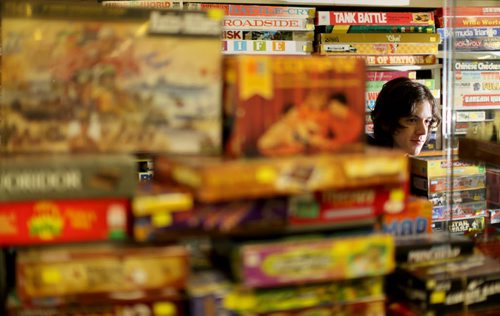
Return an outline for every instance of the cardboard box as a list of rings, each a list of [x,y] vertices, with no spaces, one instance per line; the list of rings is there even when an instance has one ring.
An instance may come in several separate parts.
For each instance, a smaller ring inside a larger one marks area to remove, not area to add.
[[[408,177],[407,166],[407,159],[401,152],[394,150],[374,148],[367,148],[362,152],[358,153],[326,154],[318,155],[275,158],[243,159],[238,160],[211,158],[193,158],[173,159],[159,156],[155,162],[156,169],[155,176],[159,178],[170,178],[183,185],[190,187],[196,199],[201,202],[213,202],[246,198],[255,198],[302,193],[333,189],[343,189],[365,187],[374,185],[397,184],[407,181]]]
[[[364,144],[364,95],[360,92],[365,91],[364,61],[350,57],[326,58],[315,56],[253,56],[245,55],[225,59],[226,84],[225,99],[225,114],[228,122],[226,152],[233,157],[264,156],[271,157],[348,150],[358,150]]]
[[[453,157],[451,162],[446,158],[439,156],[422,157],[414,156],[410,158],[411,173],[428,178],[446,177],[449,173],[456,177],[480,174],[485,174],[485,168],[484,164],[474,164],[461,161]]]
[[[346,223],[374,219],[383,214],[402,213],[406,208],[408,195],[405,183],[398,185],[374,186],[361,188],[329,190],[289,197],[290,202],[288,219],[291,225],[297,225],[301,226],[315,224],[340,223]]]
[[[5,246],[62,243],[67,242],[101,241],[108,240],[125,240],[128,236],[128,225],[130,218],[130,207],[128,199],[87,199],[85,200],[43,200],[31,202],[18,202],[0,203],[0,245]]]
[[[222,150],[222,57],[220,45],[222,11],[146,10],[104,7],[99,3],[69,1],[64,3],[13,1],[2,1],[2,92],[3,126],[8,132],[2,142],[8,152],[157,152],[183,154],[220,154]],[[37,39],[37,32],[43,33],[43,41]]]
[[[17,293],[22,301],[30,301],[58,297],[60,301],[83,300],[87,297],[106,296],[113,292],[142,291],[166,291],[170,289],[184,289],[189,271],[189,267],[187,250],[181,246],[139,247],[112,245],[85,244],[63,247],[22,249],[18,254],[16,264],[16,281]]]
[[[392,235],[373,234],[364,236],[303,240],[243,245],[238,249],[233,265],[243,285],[253,288],[271,287],[331,280],[340,280],[363,277],[384,275],[392,271],[394,267],[394,243]]]

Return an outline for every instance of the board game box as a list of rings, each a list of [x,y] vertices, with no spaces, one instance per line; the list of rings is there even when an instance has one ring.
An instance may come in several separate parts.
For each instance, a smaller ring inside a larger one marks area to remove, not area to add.
[[[118,199],[52,200],[45,200],[22,202],[12,202],[0,203],[0,245],[5,246],[62,243],[67,242],[73,242],[119,240],[124,240],[128,236],[129,210],[129,201],[124,198]]]
[[[348,236],[335,238],[311,239],[254,243],[243,244],[234,249],[233,266],[236,274],[243,285],[252,288],[264,288],[296,284],[304,284],[322,281],[344,280],[363,277],[384,275],[392,271],[394,267],[394,241],[392,235],[382,234],[370,234],[362,236]]]
[[[366,147],[363,152],[313,155],[306,155],[291,157],[259,158],[255,159],[226,159],[210,157],[176,159],[171,157],[158,156],[155,161],[155,177],[166,179],[171,179],[190,188],[196,200],[203,202],[227,201],[244,198],[255,198],[304,193],[323,190],[355,188],[386,184],[400,184],[408,180],[408,160],[400,151],[389,149]]]
[[[479,309],[489,307],[496,307],[500,296],[500,263],[492,258],[475,255],[455,260],[451,260],[447,262],[421,266],[406,267],[402,269],[397,269],[399,291],[418,307],[420,311],[425,311],[427,315],[443,315],[447,312]]]
[[[130,154],[93,154],[23,155],[4,155],[0,160],[0,201],[16,201],[50,199],[102,198],[113,197],[130,197],[134,195],[137,183],[137,171],[135,159]]]
[[[221,152],[221,87],[222,83],[220,42],[222,11],[147,10],[105,7],[97,3],[71,1],[64,3],[37,1],[2,1],[2,101],[0,105],[4,118],[0,130],[4,150],[11,152],[161,152],[184,154],[216,154]]]
[[[362,143],[364,136],[364,96],[361,92],[365,92],[365,73],[364,62],[358,59],[346,57],[334,58],[325,58],[317,56],[235,56],[225,60],[226,85],[225,98],[225,119],[233,124],[228,124],[226,150],[229,154],[236,157],[249,156],[283,156],[304,153],[330,152],[354,147],[356,143]]]
[[[143,247],[120,244],[88,244],[70,245],[46,248],[25,248],[17,253],[16,264],[16,290],[22,302],[33,303],[52,299],[62,303],[91,301],[113,297],[113,293],[138,292],[153,294],[168,293],[168,289],[179,290],[185,287],[189,270],[188,253],[185,247],[177,245],[169,246],[147,246]]]

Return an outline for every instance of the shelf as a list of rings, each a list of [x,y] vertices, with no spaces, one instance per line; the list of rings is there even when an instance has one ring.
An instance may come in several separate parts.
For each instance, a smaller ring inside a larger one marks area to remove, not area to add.
[[[500,144],[498,143],[484,141],[466,138],[459,138],[459,142],[458,147],[459,151],[458,153],[460,159],[471,160],[477,162],[489,163],[500,167]]]
[[[422,150],[418,156],[422,157],[437,156],[443,156],[447,155],[447,151],[443,150],[430,150],[426,151]],[[452,155],[456,155],[458,153],[457,149],[452,149]]]
[[[496,51],[472,52],[455,52],[457,51],[453,52],[451,57],[455,60],[499,60],[500,58],[500,51]],[[439,51],[437,55],[438,58],[446,58],[448,54],[447,53],[446,55],[444,51]]]
[[[367,70],[374,71],[395,70],[402,71],[423,70],[429,70],[440,69],[444,66],[441,64],[435,64],[431,65],[387,65],[367,66]]]
[[[233,0],[229,1],[225,0],[184,0],[184,2],[223,3],[246,4],[273,5],[286,5],[315,6],[338,6],[361,7],[365,8],[368,7],[382,7],[393,8],[397,7],[424,8],[437,8],[443,6],[444,0],[379,0],[377,1],[367,0],[294,0]]]

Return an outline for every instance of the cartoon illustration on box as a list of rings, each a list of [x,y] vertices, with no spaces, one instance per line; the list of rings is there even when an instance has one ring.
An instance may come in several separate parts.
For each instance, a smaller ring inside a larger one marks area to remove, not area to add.
[[[357,59],[348,58],[332,58],[291,56],[239,56],[228,63],[227,71],[235,74],[234,83],[229,86],[226,113],[234,122],[230,129],[228,151],[235,156],[284,156],[302,153],[312,153],[337,151],[351,147],[362,140],[364,124],[364,94],[359,92],[365,90],[363,62]]]
[[[3,106],[6,122],[3,132],[7,152],[136,152],[141,151],[179,153],[219,153],[221,145],[221,99],[220,45],[216,37],[187,37],[168,35],[148,36],[145,24],[132,21],[125,22],[45,19],[42,24],[38,19],[4,18],[2,27],[3,49],[2,55],[3,95]]]

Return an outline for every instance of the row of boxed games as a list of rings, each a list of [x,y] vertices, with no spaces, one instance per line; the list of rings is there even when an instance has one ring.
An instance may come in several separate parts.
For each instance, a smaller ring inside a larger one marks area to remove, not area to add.
[[[487,183],[488,168],[483,164],[473,164],[459,160],[455,157],[450,161],[441,157],[411,157],[411,193],[428,198],[433,203],[432,217],[434,230],[440,230],[463,233],[483,231],[491,215],[489,209],[491,205],[488,202],[489,196],[497,194],[495,187]]]
[[[198,3],[172,3],[167,1],[169,6],[157,5],[161,8],[170,7],[193,9],[220,9],[224,10],[222,53],[227,54],[259,54],[300,55],[313,53],[313,35],[317,32],[319,44],[314,50],[320,54],[353,55],[364,59],[369,65],[384,64],[431,64],[436,62],[437,45],[439,41],[439,35],[435,33],[434,12],[367,12],[345,11],[316,11],[316,7],[299,7]],[[103,1],[104,6],[117,7],[155,7],[149,2]],[[322,33],[363,33],[361,34],[339,34],[344,38],[334,43],[322,44],[320,37],[331,35]],[[433,39],[431,44],[425,45],[430,35]],[[379,54],[387,55],[385,60],[379,58]],[[432,35],[424,34],[406,34],[413,33],[433,33]],[[360,41],[365,43],[351,44]]]
[[[4,2],[2,74],[4,73],[2,89],[2,110],[4,119],[0,127],[3,150],[9,152],[159,152],[181,154],[219,154],[224,150],[235,156],[276,155],[309,152],[333,151],[363,140],[364,98],[357,92],[365,89],[364,63],[357,59],[343,58],[256,56],[241,56],[226,59],[222,69],[219,37],[214,35],[195,36],[187,26],[173,31],[169,26],[181,15],[188,25],[194,20],[209,24],[215,17],[206,11],[175,11],[119,10],[90,5],[89,10],[77,11],[79,7],[68,4],[52,6],[44,2],[28,4],[33,14],[29,17],[18,13],[27,3]],[[42,45],[31,35],[39,31],[45,35]],[[222,90],[223,80],[225,86],[223,99]],[[137,33],[146,26],[146,31]]]
[[[215,263],[219,269],[224,266],[229,278],[225,283],[230,285],[224,304],[227,308],[244,312],[267,312],[285,309],[311,307],[324,304],[326,300],[336,303],[353,301],[361,297],[383,300],[381,277],[394,269],[394,247],[392,235],[372,234],[343,237],[318,237],[295,241],[277,240],[270,242],[232,242],[227,245],[218,243],[220,250],[213,254]],[[60,247],[19,249],[15,263],[16,279],[16,294],[10,297],[10,308],[17,309],[17,315],[29,315],[37,310],[44,315],[55,310],[57,316],[65,310],[84,313],[98,312],[101,305],[129,305],[158,301],[168,302],[172,305],[191,296],[186,296],[186,290],[190,292],[190,283],[196,282],[197,272],[190,272],[189,255],[186,246],[134,246],[93,244]],[[266,301],[283,295],[294,297],[293,293],[304,295],[304,299],[282,301],[280,306],[250,304],[253,300]],[[212,295],[216,292],[209,284],[192,287],[193,297],[199,296],[203,288]],[[239,298],[247,304],[237,304]],[[164,315],[156,311],[153,315]],[[86,305],[79,309],[77,305]]]
[[[478,252],[473,241],[462,236],[444,234],[440,236],[436,233],[420,238],[420,246],[417,246],[415,241],[402,240],[396,241],[396,249],[410,248],[405,259],[398,258],[395,273],[390,275],[387,281],[387,294],[390,302],[399,302],[400,306],[394,309],[394,315],[407,315],[411,316],[422,315],[497,315],[499,311],[498,296],[498,281],[500,264],[498,260]]]
[[[136,240],[154,240],[163,235],[175,235],[179,230],[203,232],[229,232],[244,228],[283,229],[290,225],[300,227],[362,223],[373,223],[381,214],[386,214],[388,231],[399,234],[424,233],[430,225],[430,209],[422,202],[417,202],[417,215],[408,218],[420,218],[424,221],[418,225],[412,221],[400,227],[409,208],[407,190],[407,160],[400,152],[371,148],[363,152],[343,154],[245,160],[203,159],[178,159],[159,156],[155,161],[154,182],[143,182],[138,186],[136,159],[126,155],[69,155],[26,157],[2,158],[0,172],[0,218],[3,224],[0,228],[0,240],[3,245],[100,240],[124,240],[129,234],[130,223]]]
[[[500,261],[475,253],[473,241],[465,237],[433,234],[414,238],[398,239],[395,244],[391,237],[386,235],[373,235],[251,243],[231,242],[215,245],[214,259],[218,267],[225,266],[226,277],[215,271],[189,272],[186,268],[186,251],[180,246],[146,247],[72,247],[20,250],[17,260],[18,296],[10,296],[9,305],[10,315],[94,315],[105,311],[112,315],[119,315],[120,311],[139,309],[150,311],[152,315],[207,315],[208,311],[224,310],[231,315],[272,315],[279,312],[290,316],[305,310],[323,310],[325,315],[336,315],[346,307],[346,315],[385,315],[385,301],[401,303],[414,313],[404,315],[461,315],[466,312],[498,310],[498,279]],[[395,269],[386,283],[382,277]],[[85,302],[85,306],[75,306],[74,301]],[[118,287],[123,280],[127,286]],[[380,309],[373,314],[376,305]],[[362,302],[369,305],[361,308]],[[235,279],[243,283],[235,284]],[[188,299],[189,305],[183,304]]]

